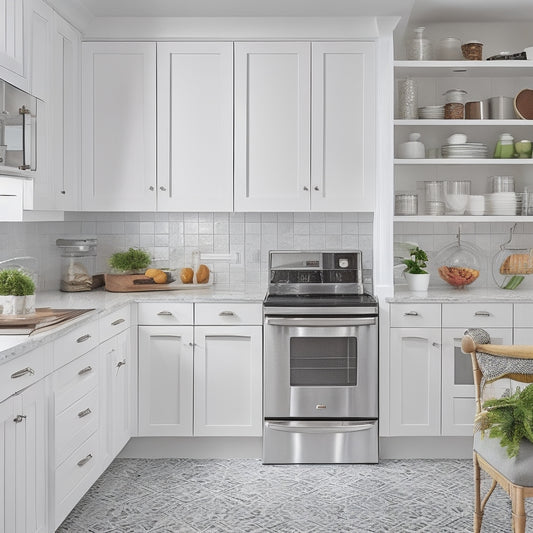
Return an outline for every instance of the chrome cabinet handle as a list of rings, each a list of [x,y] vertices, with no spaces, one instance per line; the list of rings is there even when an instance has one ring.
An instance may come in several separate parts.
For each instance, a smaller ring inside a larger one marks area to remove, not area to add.
[[[237,315],[232,311],[221,311],[219,314],[220,317],[224,317],[235,316]]]
[[[26,415],[18,415],[12,420],[16,423],[19,423],[26,419]]]
[[[79,374],[80,376],[92,371],[92,367],[90,365],[82,369],[78,372],[78,376]]]
[[[90,408],[86,408],[86,409],[79,412],[78,415],[79,418],[82,418],[92,413],[91,409]]]
[[[169,311],[164,310],[157,313],[158,316],[171,316],[173,313]]]
[[[118,362],[116,366],[118,368],[122,367],[122,366],[126,365],[126,361],[124,358],[123,360]]]
[[[314,189],[315,191],[319,191],[320,190],[318,186],[315,186]]]
[[[124,318],[123,318],[119,318],[121,319],[118,319],[112,322],[111,325],[114,326],[118,325],[126,321],[125,320]]]
[[[306,186],[304,186],[303,189],[305,191],[309,191],[309,188]]]
[[[442,346],[439,343],[435,342],[434,343],[433,341],[432,346],[436,348],[440,348]]]
[[[160,190],[162,191],[166,191],[167,190],[166,187],[162,186],[160,186]]]
[[[81,343],[86,341],[90,339],[91,337],[91,335],[89,334],[87,334],[80,337],[76,340],[77,343]]]
[[[404,316],[419,316],[419,313],[415,311],[409,311],[405,313],[404,312]]]
[[[64,194],[65,196],[66,192],[65,190],[61,190],[60,192],[63,196]]]
[[[491,313],[487,311],[476,311],[474,314],[474,316],[491,316]]]
[[[150,191],[154,191],[156,189],[152,186],[150,186],[149,189]]]
[[[195,343],[191,342],[190,343],[189,341],[188,346],[193,347],[195,346]]]
[[[35,374],[35,371],[31,368],[29,367],[25,367],[27,368],[22,369],[11,374],[11,378],[14,379],[22,377],[28,374],[33,375]]]
[[[83,466],[93,458],[92,454],[88,454],[86,457],[77,462],[77,464],[80,468],[81,467]]]

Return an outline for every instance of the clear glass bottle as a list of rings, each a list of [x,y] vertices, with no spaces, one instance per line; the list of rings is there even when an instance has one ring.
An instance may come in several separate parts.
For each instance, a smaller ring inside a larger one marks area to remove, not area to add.
[[[431,44],[428,39],[424,38],[423,33],[426,27],[419,27],[414,29],[414,34],[412,38],[408,41],[407,46],[407,56],[408,60],[432,60],[432,55]]]

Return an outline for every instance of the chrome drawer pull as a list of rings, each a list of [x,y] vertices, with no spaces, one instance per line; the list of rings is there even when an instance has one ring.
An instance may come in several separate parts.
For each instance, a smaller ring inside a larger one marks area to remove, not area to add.
[[[432,346],[436,348],[440,348],[442,346],[439,343],[435,342],[434,343],[433,341]]]
[[[156,314],[159,316],[171,316],[173,313],[169,311],[168,311],[164,310],[166,311],[161,311]]]
[[[85,464],[93,458],[92,454],[88,454],[86,457],[77,462],[77,465],[80,467],[84,466]]]
[[[83,410],[78,413],[78,417],[81,418],[82,418],[92,413],[91,409],[90,408],[86,408],[88,409]]]
[[[232,311],[221,311],[219,314],[220,317],[224,317],[235,316],[237,315]]]
[[[118,368],[122,367],[122,366],[126,365],[126,361],[125,359],[123,360],[118,362],[116,366]]]
[[[24,376],[27,374],[34,375],[35,373],[35,371],[31,368],[30,367],[26,367],[26,368],[20,370],[12,374],[11,377],[13,379],[19,378]]]
[[[19,423],[26,419],[26,415],[18,415],[12,420],[16,423]]]
[[[118,319],[112,322],[111,325],[114,326],[118,325],[126,321],[124,320],[126,319],[121,318],[119,319]]]
[[[491,313],[487,311],[476,311],[474,314],[474,316],[491,316]]]
[[[76,340],[77,343],[81,343],[86,341],[90,339],[91,337],[91,335],[90,334],[86,334]]]
[[[404,313],[404,316],[419,316],[419,313],[415,311],[411,311]]]
[[[79,374],[80,376],[92,371],[93,370],[91,366],[88,366],[82,369],[78,372],[78,376]]]

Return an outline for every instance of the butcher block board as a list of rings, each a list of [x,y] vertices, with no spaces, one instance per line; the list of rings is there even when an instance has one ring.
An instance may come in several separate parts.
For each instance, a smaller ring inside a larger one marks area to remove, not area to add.
[[[110,292],[136,292],[159,291],[185,290],[198,289],[203,289],[213,287],[211,275],[208,283],[200,284],[195,283],[185,284],[178,280],[165,284],[134,284],[134,280],[149,280],[150,278],[141,274],[105,274],[105,289]]]
[[[0,315],[0,334],[28,334],[36,332],[40,332],[77,317],[94,309],[64,309],[42,308],[37,308],[34,313],[22,315]]]

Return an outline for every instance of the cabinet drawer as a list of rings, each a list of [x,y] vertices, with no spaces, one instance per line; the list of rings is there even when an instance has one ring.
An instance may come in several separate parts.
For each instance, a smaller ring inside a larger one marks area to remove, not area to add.
[[[262,325],[262,304],[256,303],[199,303],[195,305],[195,325]]]
[[[53,375],[53,381],[55,405],[55,415],[60,413],[90,391],[97,386],[98,381],[99,351],[95,349],[56,371]]]
[[[391,314],[391,327],[441,327],[441,304],[425,304],[415,303],[413,304],[390,304]]]
[[[187,303],[177,303],[161,302],[159,303],[143,303],[139,304],[139,310],[138,317],[139,325],[193,325],[193,304]]]
[[[69,332],[54,342],[54,368],[56,369],[72,361],[95,347],[98,343],[98,320],[93,320]]]
[[[49,364],[47,360],[51,353],[51,345],[46,345],[0,365],[0,400],[4,399],[45,377],[46,369]]]
[[[56,521],[62,521],[66,515],[70,511],[85,492],[93,483],[93,472],[99,463],[98,438],[98,432],[96,432],[78,448],[56,469],[55,480]],[[71,495],[72,491],[76,494]]]
[[[514,327],[527,328],[533,328],[533,303],[519,303],[514,305]]]
[[[481,327],[513,327],[513,304],[475,303],[476,304],[464,303],[459,303],[455,304],[442,304],[442,327],[458,327],[462,328]]]
[[[99,319],[99,337],[100,343],[104,342],[115,335],[129,328],[131,324],[131,315],[130,304],[122,308],[107,315]]]
[[[98,389],[94,388],[87,394],[82,397],[61,413],[55,417],[55,445],[56,465],[59,465],[97,430],[98,422],[98,397],[97,393]]]

